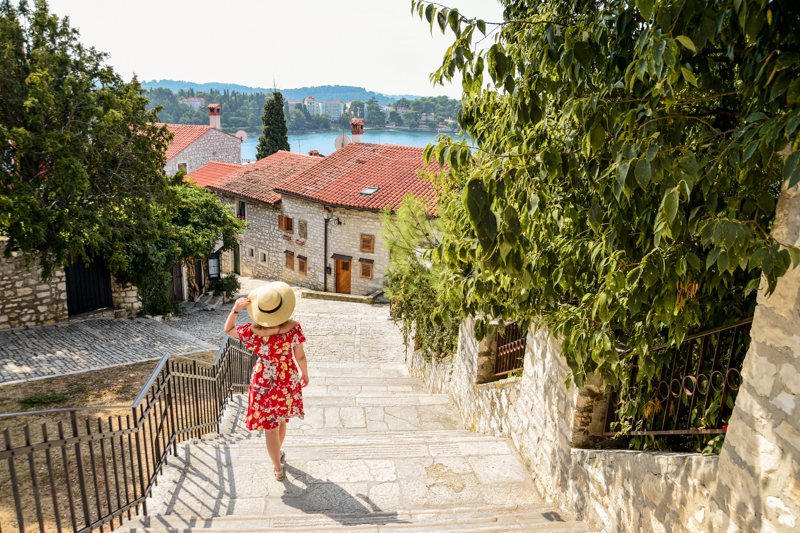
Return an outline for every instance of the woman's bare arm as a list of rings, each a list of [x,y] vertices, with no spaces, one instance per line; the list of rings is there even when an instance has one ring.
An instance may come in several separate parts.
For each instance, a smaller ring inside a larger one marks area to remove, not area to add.
[[[304,351],[303,344],[299,344],[294,347],[294,356],[302,372],[301,382],[301,386],[303,387],[307,386],[310,380],[308,375],[307,364],[307,359]]]
[[[228,316],[224,328],[226,334],[238,338],[236,331],[236,325],[237,313],[246,307],[250,302],[250,298],[239,298],[235,303],[230,314]]]

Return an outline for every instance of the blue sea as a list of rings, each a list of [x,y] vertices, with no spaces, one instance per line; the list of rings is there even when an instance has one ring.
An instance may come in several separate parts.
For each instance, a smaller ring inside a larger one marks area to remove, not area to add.
[[[380,143],[419,147],[424,147],[436,140],[437,134],[432,132],[418,132],[383,130],[365,130],[363,139],[364,143]],[[312,150],[316,150],[323,155],[328,155],[335,151],[334,140],[342,134],[342,130],[322,133],[313,133],[298,135],[289,135],[288,138],[292,152],[306,154]],[[249,136],[247,141],[242,144],[242,159],[255,161],[259,136]],[[353,138],[348,131],[347,136]]]

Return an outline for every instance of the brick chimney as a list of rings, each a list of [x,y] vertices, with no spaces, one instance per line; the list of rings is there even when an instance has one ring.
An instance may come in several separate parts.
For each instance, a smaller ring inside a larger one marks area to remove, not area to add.
[[[308,155],[314,157],[324,157],[324,156],[320,154],[318,150],[312,150],[308,152]]]
[[[363,134],[365,121],[361,118],[355,118],[350,121],[352,138],[352,142],[357,143],[363,143]]]
[[[221,127],[221,106],[218,104],[211,104],[207,106],[209,112],[210,126],[220,131]]]

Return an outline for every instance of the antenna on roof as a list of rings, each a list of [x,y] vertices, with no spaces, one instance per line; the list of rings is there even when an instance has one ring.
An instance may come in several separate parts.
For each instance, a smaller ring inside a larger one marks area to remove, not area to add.
[[[235,137],[239,138],[241,141],[243,143],[247,141],[248,137],[247,133],[243,130],[240,130],[236,132]]]

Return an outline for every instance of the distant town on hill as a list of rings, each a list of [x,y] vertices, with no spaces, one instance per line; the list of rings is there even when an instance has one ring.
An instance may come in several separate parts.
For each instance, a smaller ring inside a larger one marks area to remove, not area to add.
[[[286,100],[295,101],[301,101],[312,94],[317,100],[326,101],[333,101],[338,100],[345,102],[356,100],[367,101],[373,98],[381,105],[394,104],[396,100],[403,98],[410,100],[415,100],[422,97],[414,95],[389,95],[367,90],[361,87],[334,85],[327,85],[323,86],[294,88],[290,89],[279,89]],[[255,88],[237,84],[213,82],[209,83],[200,83],[171,80],[153,80],[141,82],[144,89],[151,90],[155,88],[168,88],[174,93],[181,91],[209,92],[212,90],[222,92],[236,92],[245,94],[262,93],[271,93],[273,88]]]
[[[378,98],[373,96],[365,100],[354,99],[350,100],[327,100],[317,88],[305,88],[305,97],[293,100],[280,91],[284,98],[284,111],[289,133],[323,132],[341,128],[348,128],[352,118],[364,118],[368,128],[388,127],[424,131],[448,131],[458,127],[455,120],[461,107],[461,102],[444,96],[434,97],[401,97],[389,104],[380,104]],[[231,134],[241,129],[252,135],[260,135],[265,103],[273,91],[265,92],[244,93],[234,89],[210,89],[206,91],[197,91],[193,88],[174,90],[163,87],[153,87],[148,90],[149,108],[160,106],[159,120],[165,123],[195,125],[207,125],[209,121],[208,103],[218,104],[221,108],[221,129]]]

